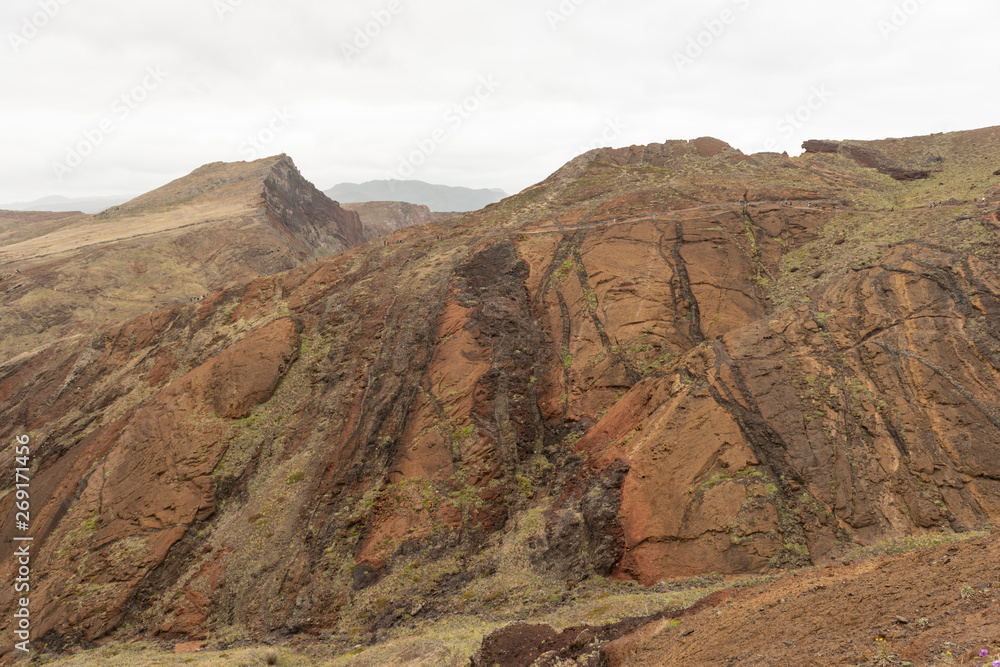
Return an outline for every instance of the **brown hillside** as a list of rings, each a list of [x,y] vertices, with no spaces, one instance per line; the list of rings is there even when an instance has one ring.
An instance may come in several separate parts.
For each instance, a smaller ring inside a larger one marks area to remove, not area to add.
[[[960,545],[942,546],[890,560],[878,559],[806,572],[755,590],[731,590],[714,597],[706,608],[651,623],[602,649],[603,664],[610,666],[689,666],[727,664],[807,665],[814,666],[901,664],[921,665],[988,664],[1000,656],[1000,544],[993,538],[979,538]],[[985,648],[990,659],[979,657]]]
[[[370,243],[339,255],[221,289],[199,304],[181,303],[47,346],[0,365],[0,466],[13,467],[13,437],[26,431],[33,438],[34,629],[48,650],[116,636],[206,641],[219,648],[244,640],[316,641],[356,664],[392,664],[381,651],[410,636],[424,639],[411,664],[460,664],[485,634],[509,622],[541,617],[554,626],[599,625],[692,602],[661,582],[678,577],[769,574],[833,562],[856,548],[907,535],[965,534],[1000,520],[1000,276],[997,272],[1000,139],[988,130],[899,141],[879,149],[893,164],[910,165],[938,153],[935,178],[900,181],[839,152],[745,155],[713,139],[591,151],[526,191],[473,214],[396,231],[393,245]],[[265,178],[265,200],[302,202],[294,180]],[[12,523],[0,527],[0,578],[10,579]],[[159,210],[156,197],[111,215]],[[10,588],[0,590],[0,618],[11,616]],[[13,497],[8,486],[0,516],[10,516]],[[10,632],[0,631],[0,651],[12,645]],[[275,204],[268,211],[309,211]]]
[[[461,214],[431,212],[427,206],[400,202],[381,202],[347,203],[340,205],[346,210],[358,212],[368,241],[389,235],[403,228],[435,221],[444,220]]]
[[[159,189],[94,216],[57,214],[0,214],[0,353],[9,358],[61,338],[91,333],[94,327],[121,322],[157,307],[190,301],[234,282],[284,271],[307,261],[337,253],[364,243],[364,232],[356,214],[342,209],[301,177],[291,160],[284,155],[248,163],[213,163]]]

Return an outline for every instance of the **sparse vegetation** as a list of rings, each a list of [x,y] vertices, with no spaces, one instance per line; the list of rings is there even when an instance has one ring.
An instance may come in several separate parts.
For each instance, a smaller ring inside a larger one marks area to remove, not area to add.
[[[722,589],[786,584],[786,571],[808,575],[815,563],[892,556],[987,534],[941,531],[858,548],[852,541],[940,524],[958,529],[984,512],[963,506],[965,495],[985,504],[977,459],[990,440],[967,426],[996,419],[997,323],[992,310],[994,232],[970,203],[918,209],[920,198],[987,182],[982,164],[958,160],[934,140],[925,145],[945,154],[939,182],[900,183],[839,155],[699,157],[686,144],[664,149],[657,168],[603,152],[500,204],[459,218],[391,247],[368,246],[168,310],[10,362],[4,392],[41,397],[27,414],[43,429],[45,465],[67,465],[65,516],[47,540],[45,556],[65,579],[63,604],[87,620],[120,599],[142,600],[115,642],[53,664],[385,664],[409,650],[435,664],[467,659],[487,633],[514,621],[570,626],[608,623],[684,607]],[[189,290],[208,291],[156,244],[118,260],[101,260],[94,273],[123,304],[85,310],[65,287],[84,274],[73,271],[0,307],[3,322],[23,320],[29,310],[77,308],[71,336],[133,313],[125,299],[150,298],[135,315]],[[299,343],[271,387],[246,389],[246,408],[229,412],[235,378],[256,377],[251,353],[229,373],[216,372],[218,359],[248,335],[289,316]],[[180,621],[211,628],[208,651],[172,656],[127,639]],[[114,469],[135,461],[163,470],[155,483],[128,496],[108,482]],[[275,619],[276,627],[306,631],[322,645],[242,648]],[[10,353],[43,346],[66,334],[40,318],[11,340]],[[976,580],[947,582],[946,596],[972,608],[992,595]],[[645,586],[664,575],[711,570],[761,573],[744,580],[712,575]],[[864,657],[892,665],[902,651],[864,636]],[[914,609],[905,624],[909,633],[944,623],[931,611]],[[136,224],[164,225],[179,209],[148,207]],[[773,203],[790,194],[824,207],[790,210]],[[170,457],[155,455],[158,433],[169,433]],[[933,432],[940,441],[930,455],[917,434]],[[750,188],[758,201],[743,208],[731,204]],[[680,621],[667,620],[659,627],[673,639]],[[710,612],[726,617],[736,605],[721,603]]]

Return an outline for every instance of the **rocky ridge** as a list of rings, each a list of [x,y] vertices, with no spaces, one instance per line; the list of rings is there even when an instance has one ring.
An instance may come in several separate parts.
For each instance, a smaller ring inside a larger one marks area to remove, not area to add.
[[[4,243],[0,248],[0,352],[13,356],[65,337],[89,333],[94,326],[117,324],[157,307],[199,299],[234,282],[285,271],[300,264],[356,247],[366,240],[358,214],[342,209],[305,180],[286,155],[245,163],[214,163],[149,193],[94,216],[18,213],[5,214],[13,228],[0,238]]]
[[[366,240],[372,240],[390,235],[403,228],[435,221],[443,220],[460,215],[459,213],[434,213],[426,206],[403,202],[390,201],[384,202],[346,203],[341,206],[346,210],[357,212],[360,218],[365,231]]]
[[[834,562],[852,549],[903,535],[960,533],[992,524],[1000,513],[997,479],[1000,280],[997,273],[1000,131],[992,129],[879,144],[887,160],[906,166],[933,152],[940,170],[932,179],[898,180],[839,152],[745,155],[715,139],[591,151],[519,195],[462,218],[404,228],[393,245],[367,244],[328,259],[230,286],[198,304],[178,304],[0,365],[0,439],[28,431],[37,445],[33,472],[39,605],[35,623],[47,647],[139,632],[162,638],[321,636],[345,649],[461,616],[481,628],[558,610],[572,587],[603,586],[603,577],[650,586],[666,579],[710,573],[745,575]],[[9,565],[10,525],[0,533],[0,576]],[[0,500],[0,514],[10,512],[10,493]],[[0,614],[13,603],[3,590]]]

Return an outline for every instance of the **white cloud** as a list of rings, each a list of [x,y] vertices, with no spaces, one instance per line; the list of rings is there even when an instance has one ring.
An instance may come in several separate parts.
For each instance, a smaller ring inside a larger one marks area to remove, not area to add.
[[[614,146],[713,135],[747,151],[761,150],[777,135],[779,149],[795,153],[805,138],[880,138],[995,125],[993,29],[1000,18],[1000,6],[986,0],[845,0],[835,3],[800,0],[717,0],[708,3],[592,0],[400,0],[391,20],[370,30],[371,43],[349,62],[340,46],[384,14],[392,0],[352,2],[225,0],[232,9],[220,16],[212,0],[135,3],[122,0],[8,0],[0,9],[0,121],[5,129],[0,160],[0,202],[25,200],[49,194],[96,195],[146,191],[212,160],[244,160],[241,144],[267,124],[275,110],[288,109],[296,118],[265,146],[270,153],[287,152],[319,187],[383,177],[413,145],[432,132],[448,109],[465,98],[481,76],[496,76],[504,85],[427,158],[414,177],[449,184],[518,190],[542,179],[600,135],[609,119],[621,118],[628,127],[613,135]],[[51,169],[73,143],[108,114],[114,101],[135,86],[148,66],[161,66],[171,74],[61,183]],[[673,55],[706,29],[712,32],[724,10],[733,16],[691,65],[678,72]],[[778,124],[807,101],[814,86],[826,86],[835,94],[787,137]],[[40,10],[59,7],[15,52],[10,36],[20,37]],[[887,39],[879,22],[894,18],[898,24]],[[548,11],[566,18],[553,27]]]

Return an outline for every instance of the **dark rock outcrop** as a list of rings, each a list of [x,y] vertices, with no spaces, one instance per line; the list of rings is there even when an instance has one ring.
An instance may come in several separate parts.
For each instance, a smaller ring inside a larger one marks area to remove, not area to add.
[[[907,168],[892,163],[876,150],[869,147],[853,144],[814,140],[808,140],[803,143],[803,149],[808,153],[838,153],[855,161],[865,167],[874,169],[889,176],[898,181],[911,181],[929,178],[933,171],[926,169]]]

